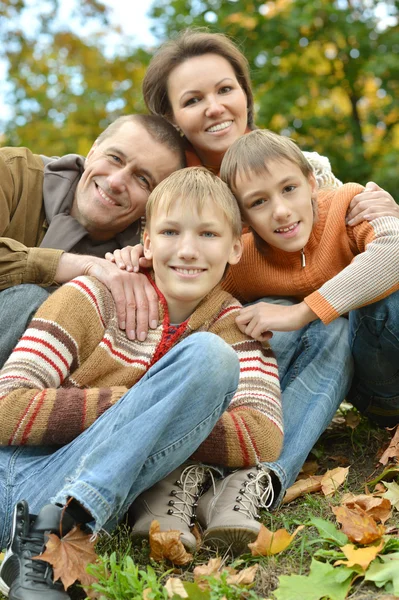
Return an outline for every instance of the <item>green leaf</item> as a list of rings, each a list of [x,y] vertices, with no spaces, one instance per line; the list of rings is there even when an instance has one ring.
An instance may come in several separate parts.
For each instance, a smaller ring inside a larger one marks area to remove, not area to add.
[[[381,556],[380,558],[373,561],[366,573],[365,580],[374,582],[377,587],[382,587],[388,584],[392,585],[392,590],[395,595],[399,595],[399,552],[397,553],[389,554]]]
[[[382,497],[388,499],[391,503],[396,509],[397,510],[399,510],[399,486],[396,482],[389,483],[385,481],[381,482],[388,488],[388,491],[383,494]]]
[[[326,540],[335,542],[338,546],[343,546],[348,543],[348,537],[343,533],[338,530],[334,524],[326,520],[316,517],[312,517],[309,521],[309,523],[315,526],[318,530],[319,534],[322,538]]]
[[[189,600],[209,600],[210,596],[210,590],[201,590],[196,583],[188,582],[183,582],[184,588],[188,595]]]
[[[319,600],[323,598],[327,598],[331,600],[345,600],[351,586],[353,570],[346,567],[340,567],[334,568],[330,564],[312,560],[309,576],[292,575],[279,577],[280,587],[273,593],[278,600],[313,600]]]

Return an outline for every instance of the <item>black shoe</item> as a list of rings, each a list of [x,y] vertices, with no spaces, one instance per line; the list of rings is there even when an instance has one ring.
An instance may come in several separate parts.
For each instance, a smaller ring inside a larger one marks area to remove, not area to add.
[[[12,600],[67,600],[71,598],[65,591],[61,581],[53,582],[53,567],[45,561],[32,560],[32,557],[39,555],[45,550],[45,544],[49,533],[59,534],[62,508],[51,504],[44,506],[37,517],[29,514],[29,510],[27,502],[23,500],[16,504],[14,511],[11,540],[0,568],[0,591]],[[63,520],[63,536],[76,524],[72,518],[64,513]]]

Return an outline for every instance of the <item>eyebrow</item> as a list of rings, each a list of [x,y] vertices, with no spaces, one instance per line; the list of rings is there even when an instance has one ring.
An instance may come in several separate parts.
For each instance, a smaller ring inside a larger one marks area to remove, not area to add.
[[[215,87],[217,87],[226,81],[231,81],[232,83],[233,79],[230,77],[225,77],[219,81],[215,83]],[[192,90],[188,90],[183,93],[180,98],[182,100],[186,94],[190,94],[199,93],[200,91],[201,90],[194,89]]]
[[[152,173],[139,165],[139,166],[136,170],[149,179],[152,186],[154,187],[158,184],[157,183]],[[115,153],[125,160],[127,163],[128,161],[128,157],[120,148],[113,146],[112,146],[107,149],[107,152]]]

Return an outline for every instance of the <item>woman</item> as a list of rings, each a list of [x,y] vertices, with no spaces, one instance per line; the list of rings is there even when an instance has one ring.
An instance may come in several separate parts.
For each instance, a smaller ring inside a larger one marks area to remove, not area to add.
[[[349,388],[353,370],[351,353],[348,341],[347,321],[341,317],[327,327],[319,321],[311,323],[298,332],[274,332],[271,344],[277,358],[282,389],[285,432],[284,449],[278,461],[264,465],[260,471],[252,470],[233,473],[210,489],[199,501],[198,518],[205,531],[205,539],[218,545],[237,545],[237,537],[246,542],[255,537],[260,527],[256,520],[259,506],[277,506],[281,501],[286,488],[294,481],[305,459],[320,435],[328,425]],[[147,70],[143,84],[144,99],[151,113],[163,116],[175,126],[187,140],[187,160],[189,165],[202,164],[218,174],[224,154],[237,138],[255,127],[253,101],[247,60],[233,42],[223,35],[187,29],[175,39],[163,44],[153,58]],[[139,509],[133,509],[136,519],[145,510],[159,519],[162,514],[169,516],[162,519],[164,527],[178,528],[182,513],[193,513],[197,488],[190,494],[184,494],[184,480],[179,487],[179,506],[170,508],[170,497],[167,488],[160,483],[149,492]],[[374,218],[383,214],[399,214],[399,210],[390,196],[373,183],[356,198],[347,217],[354,225],[370,215]],[[328,160],[314,153],[307,154],[320,187],[340,185],[331,172]],[[127,251],[116,255],[113,260],[131,270],[137,265],[136,254]],[[265,468],[272,478],[272,489],[266,487],[269,479],[263,475]],[[151,508],[151,500],[157,496],[156,510]],[[268,302],[285,302],[280,299],[269,299]]]

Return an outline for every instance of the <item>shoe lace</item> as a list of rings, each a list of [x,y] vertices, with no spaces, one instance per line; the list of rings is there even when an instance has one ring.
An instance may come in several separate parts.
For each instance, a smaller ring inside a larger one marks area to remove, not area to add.
[[[49,571],[51,569],[51,565],[47,562],[39,560],[33,560],[33,558],[28,558],[30,564],[26,566],[28,570],[26,574],[26,578],[36,583],[46,583]],[[32,557],[40,555],[44,551],[43,535],[39,535],[36,537],[30,533],[29,536],[21,536],[21,540],[25,551],[29,552],[29,556]]]
[[[274,490],[271,476],[268,470],[258,464],[256,475],[252,470],[247,474],[247,478],[240,489],[239,494],[236,498],[237,503],[234,507],[235,511],[243,513],[250,519],[259,519],[259,509],[269,509],[274,500]]]
[[[168,509],[168,514],[176,516],[186,523],[190,528],[194,526],[195,518],[195,512],[198,505],[198,500],[204,488],[205,483],[210,479],[212,480],[212,485],[215,486],[215,478],[211,467],[200,465],[189,465],[183,469],[174,485],[179,489],[173,489],[170,494],[175,498],[169,501],[168,505],[173,508]]]

